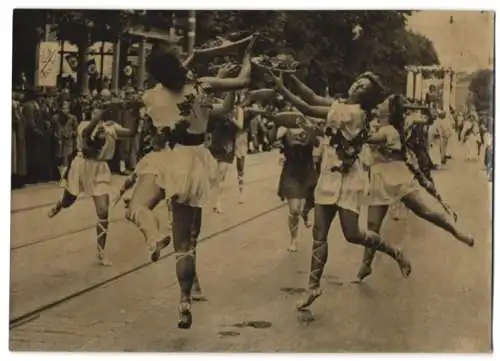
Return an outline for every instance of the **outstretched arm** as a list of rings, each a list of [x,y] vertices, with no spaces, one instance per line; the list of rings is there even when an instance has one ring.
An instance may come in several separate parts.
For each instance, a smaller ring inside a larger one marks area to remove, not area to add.
[[[330,107],[326,106],[314,106],[307,103],[299,97],[294,94],[289,90],[283,86],[278,88],[278,91],[294,106],[302,113],[307,116],[318,118],[326,119],[327,118]]]
[[[291,75],[290,77],[299,96],[305,100],[308,103],[312,105],[323,106],[332,106],[333,100],[318,95],[310,88],[304,83],[294,75]]]
[[[242,64],[241,69],[237,77],[231,78],[225,78],[221,76],[211,77],[202,77],[197,80],[202,83],[204,88],[208,90],[217,91],[231,91],[246,88],[249,86],[251,78],[251,58],[249,48],[244,56]]]
[[[330,107],[326,106],[314,106],[309,104],[294,94],[284,86],[283,80],[272,73],[269,73],[273,80],[277,89],[285,98],[287,100],[295,106],[295,108],[305,115],[310,117],[326,119],[327,118]]]
[[[220,104],[214,104],[211,111],[210,112],[210,118],[213,119],[219,119],[224,117],[228,115],[232,110],[234,105],[235,99],[235,95],[234,91],[230,91],[232,92],[228,92],[224,99],[224,101]]]

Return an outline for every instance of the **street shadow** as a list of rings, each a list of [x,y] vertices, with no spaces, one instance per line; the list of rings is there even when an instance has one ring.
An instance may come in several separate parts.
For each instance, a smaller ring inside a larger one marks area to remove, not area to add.
[[[297,319],[299,323],[299,324],[303,325],[307,325],[306,326],[315,321],[316,319],[311,310],[307,309],[303,309],[301,310],[297,310]]]
[[[359,291],[361,295],[367,298],[372,298],[376,297],[377,293],[370,285],[363,281],[355,280],[357,281],[352,281],[350,284],[356,287]]]
[[[247,328],[262,329],[266,329],[271,327],[273,323],[266,321],[259,320],[257,321],[244,321],[240,323],[233,324],[232,326],[238,328]]]
[[[240,334],[239,332],[233,331],[219,331],[218,334],[219,336],[228,337],[232,337],[239,336]]]
[[[288,294],[289,295],[299,295],[305,292],[306,290],[305,288],[291,287],[283,287],[279,289],[281,291]]]

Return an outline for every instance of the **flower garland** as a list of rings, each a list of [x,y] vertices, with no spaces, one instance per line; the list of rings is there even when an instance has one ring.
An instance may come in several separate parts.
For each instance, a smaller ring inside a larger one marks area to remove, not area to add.
[[[147,127],[143,140],[143,145],[139,153],[139,158],[141,159],[151,152],[163,150],[167,143],[172,150],[178,142],[179,143],[186,133],[190,123],[184,118],[191,114],[193,104],[196,98],[192,93],[185,96],[183,103],[176,104],[179,110],[179,116],[183,118],[175,124],[174,128],[167,127],[159,129],[153,126]],[[137,180],[137,173],[134,172],[127,177],[121,187],[118,195],[114,201],[116,205],[126,192],[134,186]],[[145,121],[152,124],[151,119],[146,117]],[[196,86],[197,93],[200,89]]]
[[[331,171],[333,172],[338,171],[344,174],[350,170],[358,158],[364,144],[368,136],[368,130],[365,128],[360,131],[351,141],[345,138],[340,130],[334,131],[328,127],[325,133],[330,139],[330,146],[334,148],[341,162],[340,166],[332,167]]]

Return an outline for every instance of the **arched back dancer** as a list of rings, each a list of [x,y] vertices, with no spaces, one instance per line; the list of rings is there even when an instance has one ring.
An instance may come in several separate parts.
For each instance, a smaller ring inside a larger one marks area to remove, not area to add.
[[[307,215],[314,205],[313,195],[317,180],[317,174],[314,167],[313,148],[318,145],[319,141],[313,133],[300,128],[288,128],[290,129],[279,128],[278,133],[278,138],[283,142],[283,151],[284,159],[283,166],[279,181],[278,195],[282,200],[286,200],[289,208],[288,223],[290,235],[290,245],[287,249],[291,252],[297,252],[297,239],[300,216],[302,216],[307,227],[308,226]]]
[[[366,139],[367,118],[374,107],[384,99],[385,89],[378,77],[371,73],[363,73],[354,81],[349,90],[349,97],[345,104],[334,103],[330,100],[314,96],[316,103],[322,102],[322,105],[310,105],[285,88],[282,79],[271,74],[279,92],[306,116],[326,119],[326,133],[330,138],[330,144],[324,151],[321,172],[315,192],[315,215],[313,233],[313,247],[308,289],[305,298],[296,306],[300,309],[308,307],[321,295],[320,282],[328,256],[328,247],[327,238],[331,223],[338,211],[343,233],[348,242],[365,246],[386,253],[397,262],[403,276],[407,277],[411,271],[411,265],[402,252],[387,244],[376,231],[359,229],[358,216],[365,185],[363,169],[359,156]]]
[[[460,229],[456,223],[454,216],[449,210],[443,207],[442,199],[432,183],[428,180],[415,163],[411,160],[406,141],[405,129],[406,111],[407,101],[400,95],[391,95],[382,103],[378,106],[377,119],[379,125],[378,129],[369,135],[367,141],[370,145],[372,162],[370,166],[370,200],[369,215],[370,229],[380,230],[389,206],[400,201],[418,216],[443,229],[451,234],[458,240],[472,248],[474,244],[473,238]],[[363,262],[357,277],[362,280],[373,272],[371,268],[375,253],[373,249],[365,248]]]

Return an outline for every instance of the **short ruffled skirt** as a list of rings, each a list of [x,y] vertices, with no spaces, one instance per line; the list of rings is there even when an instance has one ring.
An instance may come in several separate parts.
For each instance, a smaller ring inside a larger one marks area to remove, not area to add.
[[[66,181],[66,188],[68,192],[74,196],[78,196],[79,194],[83,193],[89,196],[100,196],[110,194],[111,190],[111,172],[106,161],[102,161],[84,158],[82,155],[78,154],[71,162]]]
[[[208,149],[204,144],[195,146],[186,146],[178,144],[172,149],[167,148],[149,153],[137,164],[136,171],[138,176],[150,174],[157,176],[156,184],[165,191],[165,197],[168,199],[175,198],[177,202],[189,205],[195,207],[201,207],[209,203],[212,191],[217,184],[219,175],[217,162]]]
[[[321,171],[315,191],[315,203],[323,205],[336,205],[341,208],[357,213],[358,214],[369,185],[367,181],[367,174],[362,169],[361,162],[357,160],[347,173],[341,173],[337,171],[331,171],[331,165],[325,164],[325,160],[323,160]]]
[[[419,184],[415,179],[413,174],[408,168],[404,162],[400,161],[395,161],[393,162],[383,163],[372,166],[370,170],[370,205],[391,205],[398,202],[405,196],[419,189]]]

